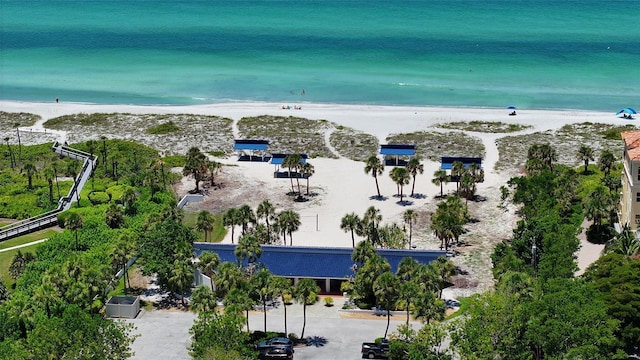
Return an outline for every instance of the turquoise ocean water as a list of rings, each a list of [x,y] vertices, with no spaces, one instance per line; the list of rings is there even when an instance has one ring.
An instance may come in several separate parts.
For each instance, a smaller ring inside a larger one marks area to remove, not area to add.
[[[140,104],[196,104],[232,101],[315,102],[398,105],[433,105],[573,109],[613,111],[629,106],[640,108],[640,3],[636,0],[408,0],[213,0],[209,1],[95,0],[0,0],[0,100],[63,101]]]

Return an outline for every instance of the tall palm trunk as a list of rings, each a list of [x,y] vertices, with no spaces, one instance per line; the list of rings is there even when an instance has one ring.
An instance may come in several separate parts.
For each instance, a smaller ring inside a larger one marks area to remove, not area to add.
[[[390,309],[387,309],[387,325],[385,331],[384,337],[386,340],[390,322]]]
[[[303,305],[303,326],[301,336],[301,337],[299,338],[304,339],[304,335],[306,324],[306,300],[305,298]]]
[[[379,198],[381,197],[380,191],[379,188],[378,180],[377,176],[374,176],[374,177],[376,184],[377,193]]]
[[[263,309],[264,327],[264,331],[266,334],[267,330],[267,326],[266,328],[267,320],[266,304],[266,300],[267,299],[263,300]]]

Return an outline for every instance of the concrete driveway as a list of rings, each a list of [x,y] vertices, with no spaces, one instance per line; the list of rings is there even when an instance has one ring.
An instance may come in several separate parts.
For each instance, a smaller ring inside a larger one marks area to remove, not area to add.
[[[300,360],[309,359],[360,359],[361,342],[372,342],[376,337],[383,337],[386,325],[386,317],[382,316],[365,319],[341,318],[339,312],[343,303],[341,297],[336,297],[334,307],[325,307],[322,301],[307,307],[307,320],[305,335],[310,341],[308,345],[295,347],[294,359]],[[178,311],[153,311],[142,313],[137,319],[127,320],[137,327],[136,333],[140,335],[133,344],[133,349],[136,353],[133,359],[145,360],[150,359],[169,360],[190,359],[187,348],[190,341],[188,331],[196,317],[194,313]],[[298,304],[287,305],[287,331],[300,335],[303,323],[302,306]],[[284,332],[284,311],[282,305],[267,311],[267,331]],[[250,330],[264,330],[263,312],[258,311],[250,313]],[[392,318],[389,334],[404,322],[404,317]],[[414,328],[419,328],[422,324],[413,322]]]

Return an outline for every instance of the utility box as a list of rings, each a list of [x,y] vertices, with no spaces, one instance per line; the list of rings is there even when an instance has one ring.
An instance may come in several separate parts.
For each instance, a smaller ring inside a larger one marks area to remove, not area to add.
[[[140,301],[138,296],[113,296],[106,302],[106,316],[109,318],[127,318],[132,319],[136,317],[140,310]]]

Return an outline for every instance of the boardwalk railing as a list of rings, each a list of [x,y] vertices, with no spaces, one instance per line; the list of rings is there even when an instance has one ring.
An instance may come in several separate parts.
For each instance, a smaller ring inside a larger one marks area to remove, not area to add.
[[[57,142],[52,147],[53,151],[62,156],[68,157],[75,160],[83,160],[83,166],[81,171],[76,178],[72,187],[67,195],[59,199],[57,208],[48,212],[33,217],[28,219],[22,220],[0,228],[0,241],[29,233],[38,230],[56,225],[58,214],[70,208],[79,198],[79,194],[95,168],[97,162],[97,158],[88,153],[68,147]]]

